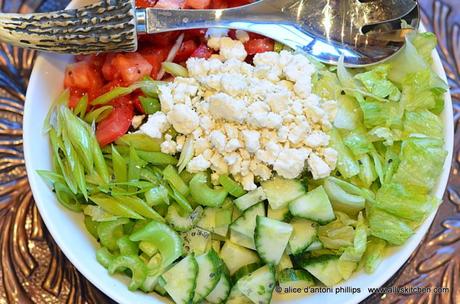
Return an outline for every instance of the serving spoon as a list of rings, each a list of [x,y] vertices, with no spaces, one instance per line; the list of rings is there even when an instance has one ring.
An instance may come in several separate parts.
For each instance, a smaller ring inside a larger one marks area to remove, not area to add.
[[[80,54],[88,54],[106,52],[131,52],[137,50],[137,35],[197,28],[233,28],[262,34],[297,50],[305,52],[322,62],[335,65],[342,56],[346,66],[358,67],[378,63],[391,57],[404,46],[404,37],[410,30],[401,26],[402,17],[415,28],[419,23],[419,8],[416,0],[334,0],[262,0],[236,8],[209,10],[193,10],[187,9],[177,10],[150,8],[136,8],[134,0],[103,0],[101,2],[78,9],[66,10],[48,13],[22,14],[0,14],[0,40],[22,47],[57,53]]]

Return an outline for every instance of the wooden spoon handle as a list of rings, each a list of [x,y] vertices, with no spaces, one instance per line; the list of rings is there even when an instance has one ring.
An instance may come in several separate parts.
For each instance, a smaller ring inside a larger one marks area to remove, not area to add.
[[[59,53],[76,54],[89,54],[105,52],[126,51],[126,52],[135,51],[137,47],[135,4],[134,0],[102,0],[101,2],[78,9],[66,10],[48,13],[26,14],[0,14],[0,40],[15,45],[27,48]]]

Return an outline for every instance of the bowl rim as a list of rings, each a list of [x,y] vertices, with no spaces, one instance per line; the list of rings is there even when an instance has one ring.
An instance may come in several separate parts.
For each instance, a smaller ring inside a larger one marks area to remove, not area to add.
[[[68,259],[78,270],[87,279],[95,286],[109,297],[120,303],[129,303],[129,299],[125,298],[122,293],[114,292],[112,288],[97,276],[91,268],[82,263],[77,253],[68,245],[69,241],[65,232],[59,231],[53,228],[53,220],[47,212],[46,203],[41,194],[41,189],[44,183],[38,183],[36,178],[30,177],[37,172],[32,167],[34,151],[30,143],[34,133],[34,127],[29,125],[29,117],[33,116],[31,103],[33,102],[34,81],[38,81],[40,73],[43,72],[41,66],[47,59],[47,55],[40,54],[37,59],[30,77],[30,82],[27,90],[26,99],[24,110],[24,120],[23,131],[25,164],[30,185],[37,206],[44,222],[54,240]],[[380,287],[386,283],[403,265],[418,246],[430,227],[437,212],[438,208],[417,229],[412,237],[403,245],[394,248],[389,255],[384,258],[387,259],[395,253],[402,255],[394,264],[384,270],[377,280],[372,282],[376,287]],[[445,147],[448,152],[442,173],[438,180],[438,184],[434,190],[436,197],[442,197],[445,191],[450,173],[451,163],[453,153],[454,135],[454,125],[452,103],[450,91],[445,94],[445,107],[442,116],[445,128]],[[436,72],[443,80],[447,82],[447,78],[439,55],[436,50],[432,53],[434,61],[433,66]],[[343,302],[348,304],[357,303],[365,299],[371,294],[367,288],[362,292],[351,295]],[[307,297],[303,296],[302,298],[287,301],[281,300],[273,303],[282,303],[297,304],[304,303]],[[90,0],[73,0],[67,8],[74,8],[84,3],[88,3],[93,2]],[[345,287],[350,280],[347,280],[338,285]],[[117,279],[107,273],[107,277],[116,281]],[[160,301],[166,299],[159,296],[154,297]],[[425,31],[422,23],[420,30]],[[154,300],[149,294],[150,301]],[[52,203],[58,203],[56,200]]]

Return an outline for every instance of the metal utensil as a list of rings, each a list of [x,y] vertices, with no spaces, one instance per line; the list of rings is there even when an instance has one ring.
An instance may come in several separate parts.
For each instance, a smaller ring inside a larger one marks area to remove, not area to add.
[[[185,29],[217,27],[239,29],[262,34],[281,42],[294,49],[303,51],[323,62],[335,64],[342,55],[347,66],[362,66],[377,63],[390,57],[403,47],[407,29],[402,29],[401,20],[405,16],[413,26],[418,26],[419,18],[418,4],[415,0],[325,0],[263,0],[237,8],[212,10],[173,10],[149,8],[136,10],[134,0],[105,0],[99,3],[77,9],[38,14],[0,14],[0,40],[23,47],[60,53],[85,54],[120,51],[130,52],[137,50],[137,34],[156,33]]]

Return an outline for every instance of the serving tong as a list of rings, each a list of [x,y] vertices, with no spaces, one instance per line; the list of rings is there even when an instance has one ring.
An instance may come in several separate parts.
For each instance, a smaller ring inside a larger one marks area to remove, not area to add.
[[[402,24],[408,24],[415,28],[419,25],[419,8],[416,0],[334,0],[262,0],[236,8],[209,10],[194,10],[188,9],[176,10],[152,8],[136,8],[134,0],[105,0],[77,9],[65,10],[47,13],[21,14],[0,14],[0,40],[22,47],[50,52],[73,54],[91,54],[105,52],[132,52],[138,49],[138,35],[198,28],[233,28],[262,34],[297,50],[305,52],[322,62],[336,64],[342,56],[346,65],[357,67],[378,63],[396,54],[404,45],[404,36],[413,29]]]

